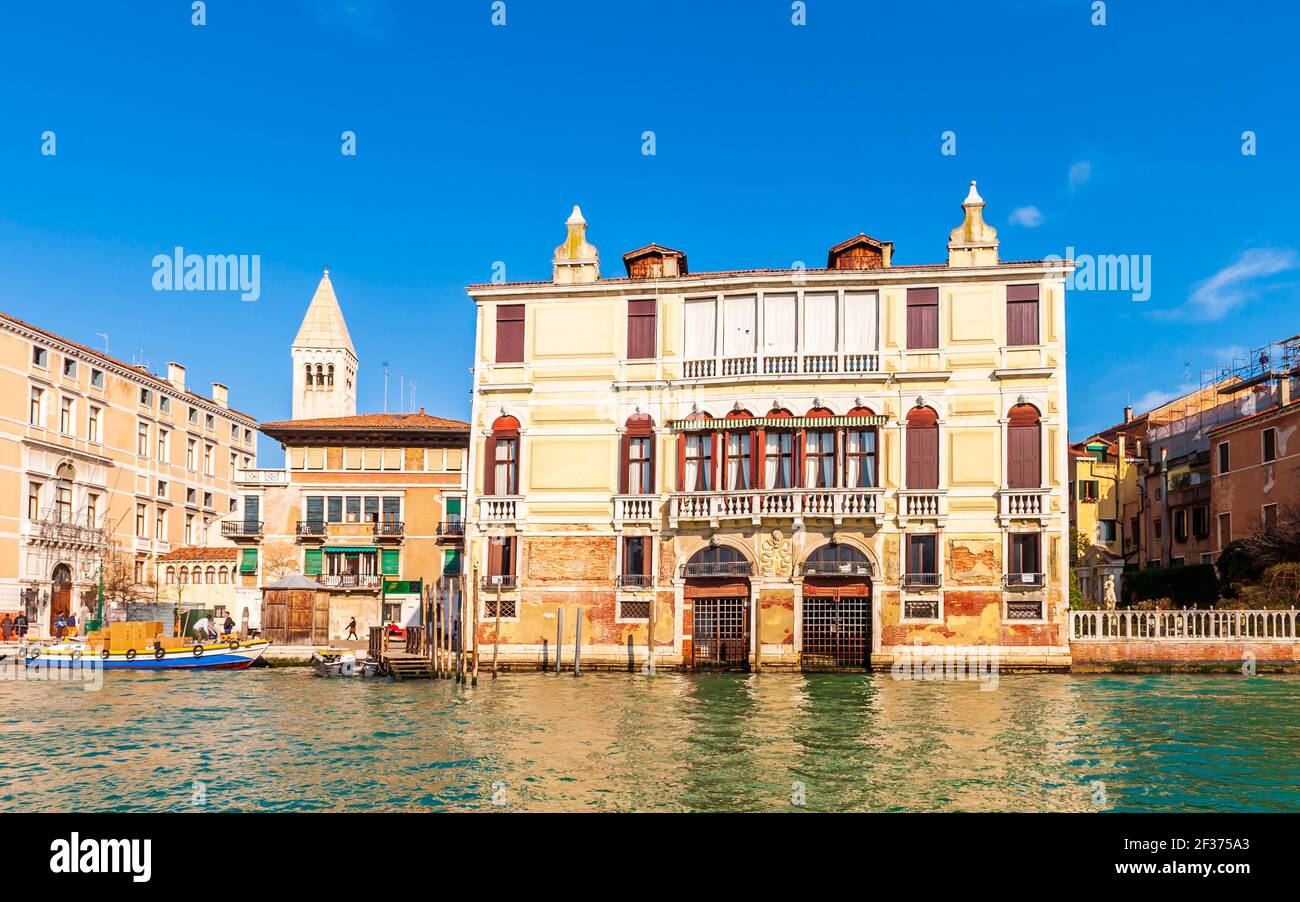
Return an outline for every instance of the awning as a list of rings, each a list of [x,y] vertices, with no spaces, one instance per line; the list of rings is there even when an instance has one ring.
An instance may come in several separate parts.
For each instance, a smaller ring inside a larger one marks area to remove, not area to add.
[[[688,432],[739,429],[773,428],[786,429],[832,428],[842,426],[880,426],[889,423],[889,417],[881,415],[865,416],[795,417],[757,417],[714,419],[690,419],[669,421],[668,428],[673,431]]]
[[[327,553],[357,554],[368,553],[376,553],[378,549],[377,546],[324,546],[323,551]]]

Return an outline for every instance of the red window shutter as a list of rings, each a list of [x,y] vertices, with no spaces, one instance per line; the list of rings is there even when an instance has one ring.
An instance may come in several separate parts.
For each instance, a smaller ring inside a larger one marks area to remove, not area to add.
[[[656,475],[655,475],[657,459],[656,452],[657,441],[655,435],[651,433],[648,444],[649,470],[649,476],[646,489],[647,493],[652,493],[656,491]]]
[[[1035,284],[1007,286],[1007,343],[1014,346],[1037,345],[1039,341],[1038,304],[1039,298],[1039,286]]]
[[[914,288],[907,291],[907,348],[912,349],[938,349],[938,288]]]
[[[685,491],[688,487],[684,484],[685,476],[685,471],[687,436],[684,434],[679,434],[677,440],[677,452],[676,479],[678,491]]]
[[[938,425],[909,425],[907,429],[907,489],[938,489]]]
[[[1009,443],[1008,479],[1010,488],[1037,488],[1041,486],[1040,451],[1040,426],[1035,425],[1012,425],[1008,427]]]
[[[750,485],[756,487],[761,486],[765,465],[765,450],[766,432],[762,429],[757,429],[751,433],[751,476]]]
[[[656,312],[654,299],[628,301],[628,359],[646,359],[655,357]]]
[[[628,477],[629,466],[630,438],[628,433],[624,432],[620,439],[619,462],[619,494],[627,494],[629,482]]]
[[[719,464],[724,446],[723,438],[721,433],[715,432],[711,434],[711,458],[709,462],[709,485],[711,490],[717,490],[720,485],[719,478]]]
[[[495,475],[496,441],[495,436],[491,436],[486,439],[484,446],[484,475],[483,480],[484,494],[490,496],[495,494]]]
[[[522,362],[524,358],[524,305],[497,305],[496,310],[496,362]]]

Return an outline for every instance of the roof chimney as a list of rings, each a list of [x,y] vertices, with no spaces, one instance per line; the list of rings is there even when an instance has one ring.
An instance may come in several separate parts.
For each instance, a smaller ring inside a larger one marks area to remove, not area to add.
[[[185,367],[176,362],[169,362],[167,365],[167,381],[180,392],[185,392]]]
[[[553,260],[553,282],[557,284],[582,284],[594,282],[599,279],[599,251],[585,239],[587,224],[578,205],[575,205],[571,214],[566,221],[568,233],[565,242],[556,248]]]
[[[228,387],[223,384],[214,382],[212,385],[212,399],[214,403],[223,408],[228,408]]]
[[[996,229],[984,223],[982,211],[985,203],[977,191],[976,182],[972,179],[968,194],[962,206],[965,214],[963,223],[950,233],[948,266],[953,267],[991,266],[998,264],[998,242]]]
[[[1124,408],[1124,412],[1123,423],[1130,423],[1133,419],[1133,409],[1131,405],[1126,405]]]

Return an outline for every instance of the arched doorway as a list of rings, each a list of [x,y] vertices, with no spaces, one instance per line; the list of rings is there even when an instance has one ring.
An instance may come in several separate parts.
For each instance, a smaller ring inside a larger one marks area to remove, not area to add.
[[[831,543],[817,549],[804,561],[801,621],[801,667],[805,670],[856,670],[869,668],[872,643],[871,565],[864,553],[851,545]]]
[[[689,655],[691,666],[696,669],[746,670],[749,665],[750,635],[750,577],[753,565],[736,549],[725,545],[705,547],[691,557],[683,567],[685,582],[684,595],[691,605],[692,622],[689,628],[691,639]]]
[[[72,572],[70,566],[60,563],[52,570],[51,581],[50,630],[54,632],[54,623],[61,615],[65,616],[70,613],[71,607],[72,585]]]

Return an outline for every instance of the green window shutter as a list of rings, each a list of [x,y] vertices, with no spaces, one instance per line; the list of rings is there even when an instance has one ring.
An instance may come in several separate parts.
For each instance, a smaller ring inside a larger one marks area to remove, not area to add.
[[[396,576],[399,572],[399,549],[382,549],[381,554],[381,574],[387,576]]]
[[[258,553],[257,549],[243,549],[240,566],[240,573],[247,574],[252,574],[257,572],[258,558]]]
[[[310,576],[317,576],[322,574],[323,556],[322,549],[317,548],[313,549],[310,548],[305,550],[304,574]]]
[[[446,502],[446,511],[449,518],[453,520],[458,519],[461,512],[461,498],[448,498]]]
[[[444,569],[443,571],[444,575],[459,575],[461,572],[461,551],[458,549],[449,549],[445,551]]]

